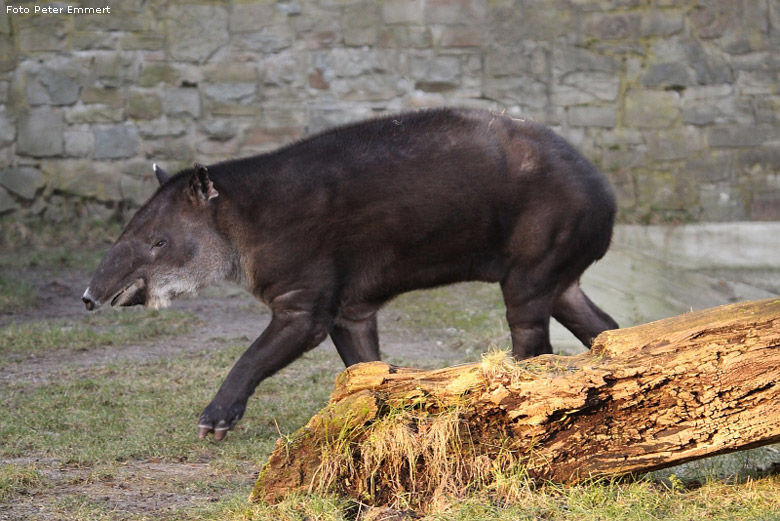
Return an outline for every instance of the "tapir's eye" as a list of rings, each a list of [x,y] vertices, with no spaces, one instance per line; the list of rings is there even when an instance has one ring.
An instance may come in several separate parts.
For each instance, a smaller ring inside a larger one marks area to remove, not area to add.
[[[167,241],[163,239],[158,241],[154,244],[154,247],[159,248],[160,248],[164,247],[167,243]]]

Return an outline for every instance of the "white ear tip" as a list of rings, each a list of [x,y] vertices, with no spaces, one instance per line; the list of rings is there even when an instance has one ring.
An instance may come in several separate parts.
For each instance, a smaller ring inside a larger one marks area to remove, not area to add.
[[[153,169],[155,173],[156,171],[157,173],[158,169],[157,163],[153,163]]]

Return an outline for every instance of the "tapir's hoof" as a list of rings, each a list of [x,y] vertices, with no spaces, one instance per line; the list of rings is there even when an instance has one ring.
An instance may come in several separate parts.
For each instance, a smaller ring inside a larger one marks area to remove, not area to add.
[[[206,437],[213,432],[216,442],[224,439],[228,431],[233,429],[238,421],[242,418],[246,406],[241,404],[226,408],[210,404],[204,411],[200,417],[198,425],[198,437],[202,439]]]
[[[198,438],[202,439],[208,436],[209,433],[214,432],[214,439],[217,441],[224,439],[230,429],[226,427],[221,427],[215,428],[204,425],[198,425]]]

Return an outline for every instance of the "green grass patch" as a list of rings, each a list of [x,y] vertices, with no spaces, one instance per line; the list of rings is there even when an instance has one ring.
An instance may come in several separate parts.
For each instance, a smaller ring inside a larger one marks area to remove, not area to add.
[[[334,355],[314,352],[276,376],[263,382],[251,400],[246,415],[226,444],[197,440],[195,427],[199,414],[216,392],[227,371],[246,346],[233,345],[217,352],[192,353],[175,358],[143,363],[125,363],[79,370],[64,370],[57,379],[44,386],[34,387],[24,382],[14,383],[0,391],[0,403],[6,404],[0,416],[0,455],[7,458],[31,455],[55,459],[67,464],[94,465],[99,463],[154,459],[169,461],[209,461],[221,469],[235,469],[248,461],[260,461],[267,456],[280,432],[291,432],[306,422],[327,401],[339,362]]]
[[[476,355],[487,350],[490,346],[499,344],[506,345],[509,341],[509,332],[505,316],[505,308],[498,285],[472,282],[427,290],[411,292],[400,296],[389,304],[383,314],[393,322],[393,327],[405,329],[416,335],[439,338],[453,347],[461,348],[468,355]]]
[[[108,249],[106,246],[93,246],[93,247],[76,250],[66,247],[51,247],[29,250],[16,250],[4,253],[0,258],[0,269],[16,269],[31,268],[54,269],[78,269],[92,272],[96,268]]]
[[[139,308],[85,315],[67,320],[54,320],[13,323],[0,329],[0,355],[17,352],[39,352],[57,349],[79,350],[99,346],[119,345],[153,339],[174,336],[181,333],[199,322],[192,314],[178,311],[164,310],[151,310]]]
[[[12,312],[31,307],[35,299],[36,293],[35,289],[24,281],[17,278],[0,275],[0,313]]]
[[[6,501],[13,497],[23,494],[28,494],[45,486],[46,480],[42,474],[32,466],[26,466],[14,464],[2,464],[0,467],[0,502]]]

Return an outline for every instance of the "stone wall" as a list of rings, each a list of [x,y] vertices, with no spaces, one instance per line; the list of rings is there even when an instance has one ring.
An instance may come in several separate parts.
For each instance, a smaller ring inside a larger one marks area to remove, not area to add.
[[[0,13],[0,212],[16,218],[38,215],[55,221],[79,216],[105,218],[137,207],[156,188],[150,165],[155,160],[168,170],[266,151],[325,127],[389,111],[443,104],[481,106],[547,122],[571,140],[611,177],[619,196],[623,220],[780,220],[780,0],[387,0],[375,2],[356,0],[209,2],[110,0],[110,14],[67,14],[68,4],[6,3],[8,7],[28,8],[30,13]],[[36,4],[63,8],[63,13],[34,14]],[[70,6],[105,7],[105,2],[83,1]]]

